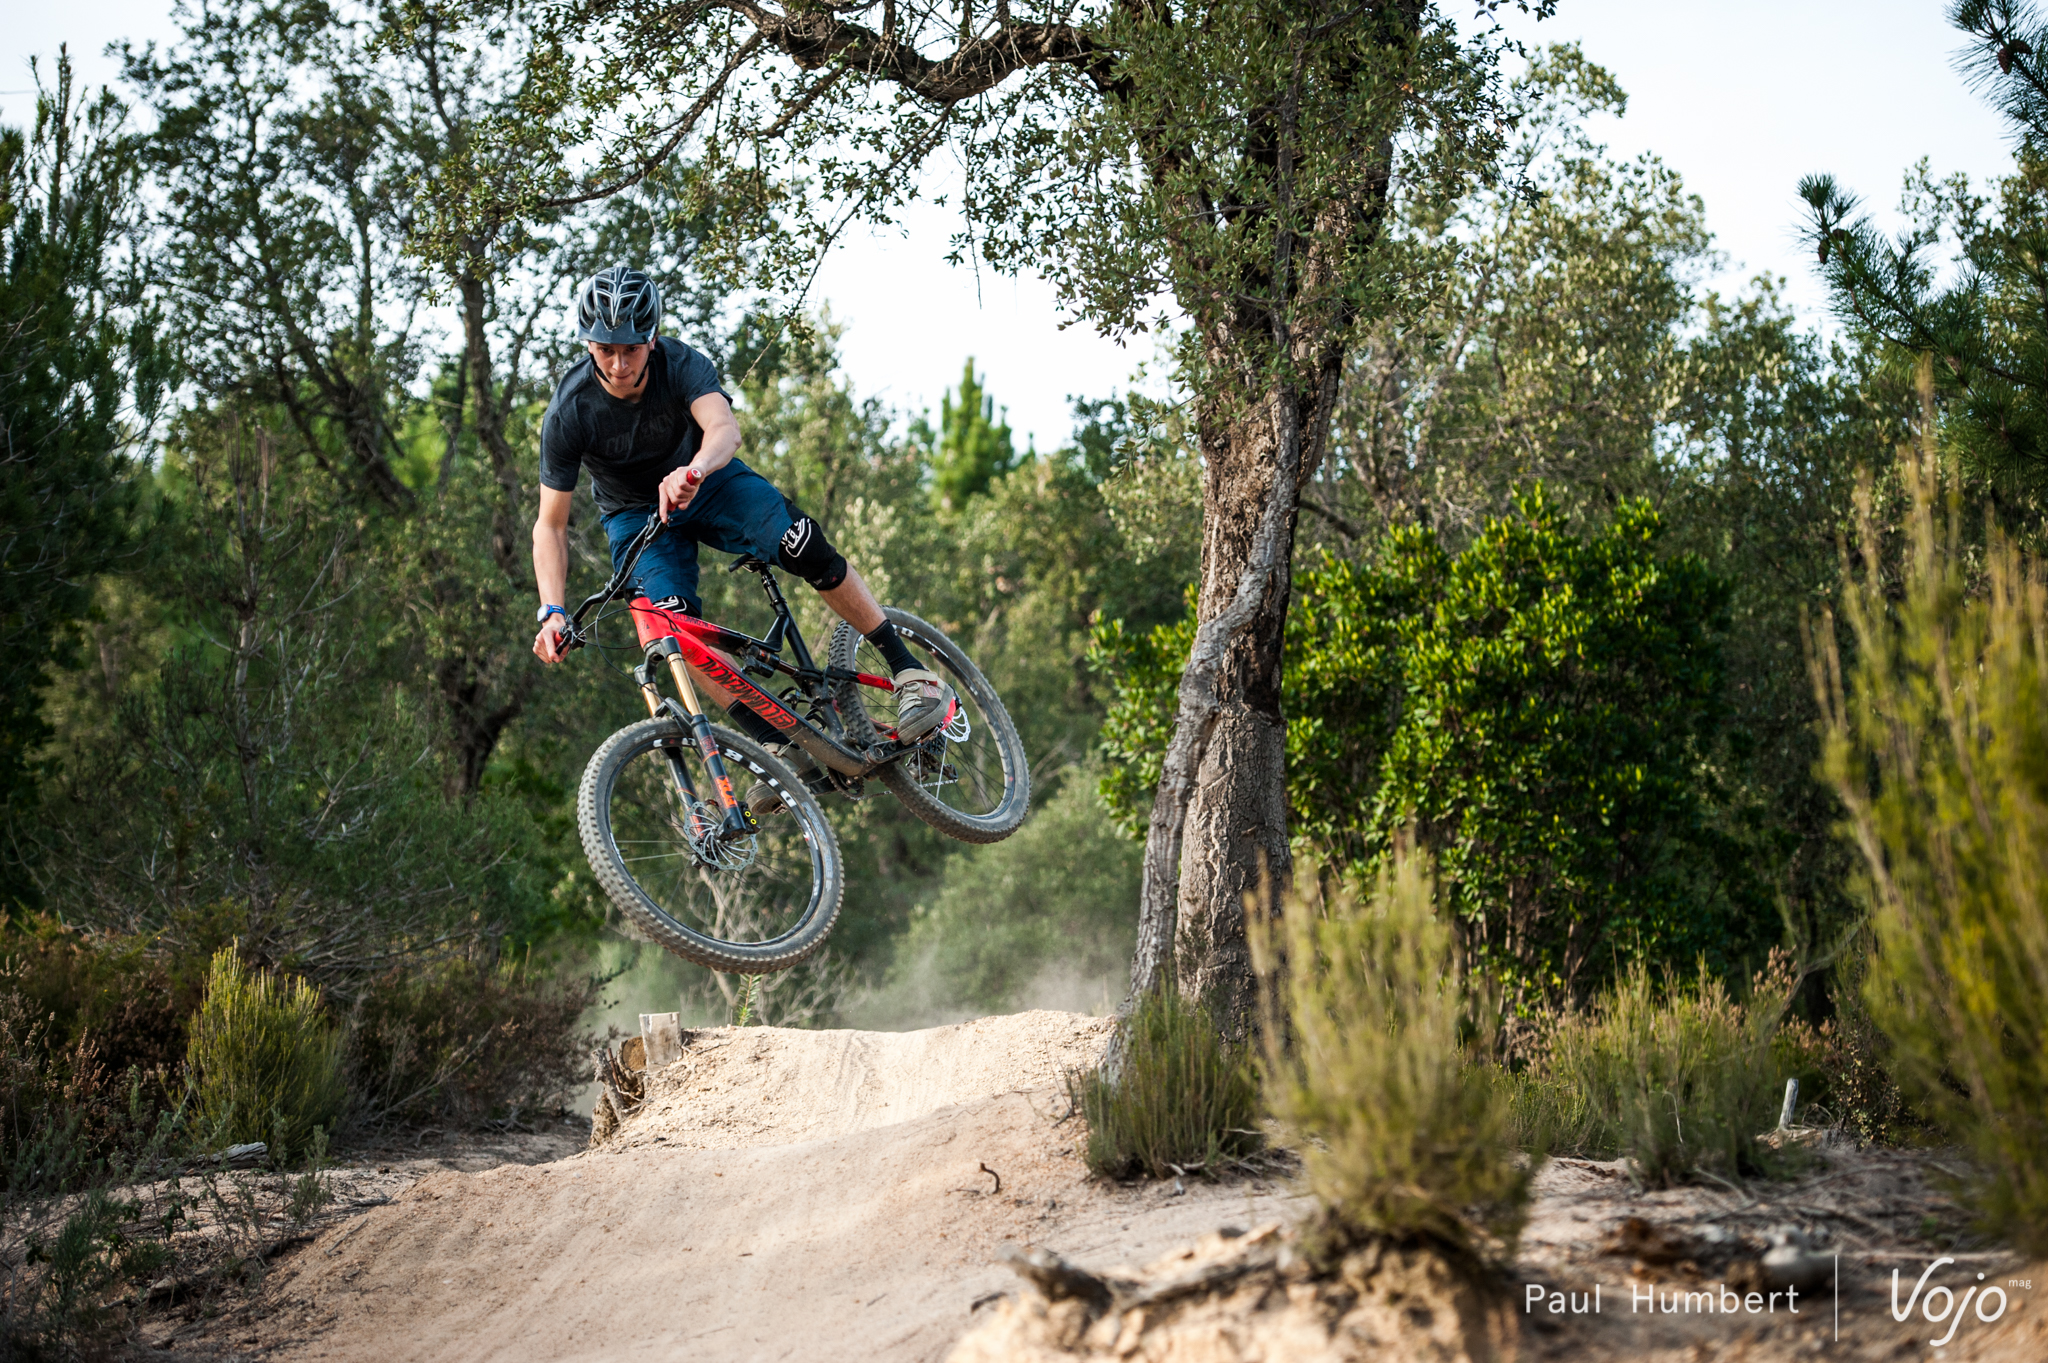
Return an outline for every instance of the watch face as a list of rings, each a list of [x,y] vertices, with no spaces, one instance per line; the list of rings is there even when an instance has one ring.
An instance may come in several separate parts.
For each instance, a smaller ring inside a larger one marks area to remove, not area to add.
[[[537,623],[544,623],[551,614],[557,613],[557,608],[542,606],[537,611],[536,617]]]

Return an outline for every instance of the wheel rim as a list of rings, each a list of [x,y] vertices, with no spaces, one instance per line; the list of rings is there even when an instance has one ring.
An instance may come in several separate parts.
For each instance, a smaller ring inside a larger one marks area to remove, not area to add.
[[[818,834],[799,805],[758,816],[759,832],[731,842],[719,837],[719,807],[707,797],[714,787],[700,751],[688,740],[659,738],[645,742],[623,760],[606,800],[607,831],[616,857],[654,910],[678,927],[715,941],[739,945],[775,943],[797,932],[817,908],[826,871]],[[744,805],[756,789],[777,789],[762,770],[727,744],[720,751],[736,797]],[[699,798],[687,804],[671,772],[670,754],[679,757]]]
[[[925,738],[916,751],[898,761],[897,769],[938,802],[969,818],[988,818],[1001,811],[1011,784],[998,732],[960,670],[914,627],[898,622],[896,631],[919,665],[940,675],[954,691],[959,708],[950,720]],[[860,693],[864,708],[879,729],[893,729],[897,710],[892,691],[863,683]],[[873,646],[863,639],[856,652],[855,672],[877,677],[888,677],[891,671]]]

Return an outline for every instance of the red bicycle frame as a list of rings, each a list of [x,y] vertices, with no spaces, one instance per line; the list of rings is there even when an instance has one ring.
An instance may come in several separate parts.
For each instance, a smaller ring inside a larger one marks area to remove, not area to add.
[[[831,708],[831,696],[822,688],[829,675],[815,665],[767,563],[744,556],[729,571],[748,568],[758,571],[777,618],[766,639],[756,639],[680,612],[658,608],[642,595],[628,602],[645,659],[633,672],[652,717],[668,712],[691,734],[716,785],[727,837],[754,831],[753,819],[734,797],[719,748],[698,697],[699,681],[726,710],[742,704],[828,770],[856,780],[910,750],[889,730],[864,753],[819,729],[742,675],[747,670],[790,676],[810,702]],[[650,516],[605,588],[585,599],[570,617],[567,648],[581,648],[583,621],[590,611],[623,595],[640,555],[664,527],[658,516]],[[657,658],[669,665],[682,705],[660,696],[652,677]],[[831,676],[893,692],[891,679],[860,673]],[[688,774],[678,761],[673,767],[680,791],[690,796]],[[785,641],[791,646],[797,665],[784,661],[779,650]]]
[[[686,708],[696,712],[697,690],[701,684],[724,710],[741,704],[823,765],[849,777],[861,777],[902,751],[890,734],[881,752],[872,757],[819,730],[750,680],[741,669],[750,665],[803,680],[806,672],[822,676],[815,667],[803,667],[809,656],[787,613],[778,609],[778,623],[771,635],[786,635],[798,654],[799,667],[790,667],[768,643],[689,615],[656,607],[644,596],[629,603],[639,640],[650,664],[659,657],[668,664]],[[635,672],[651,714],[659,714],[662,703],[646,667]],[[889,692],[895,688],[891,679],[860,673],[854,680]]]

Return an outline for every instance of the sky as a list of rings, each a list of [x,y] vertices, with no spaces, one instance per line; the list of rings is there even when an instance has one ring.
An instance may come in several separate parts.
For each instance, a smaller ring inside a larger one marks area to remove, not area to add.
[[[1814,325],[1825,321],[1809,250],[1796,239],[1801,213],[1793,188],[1801,175],[1826,170],[1887,218],[1907,167],[1926,156],[1939,174],[1961,170],[1980,180],[2010,166],[2010,145],[2001,120],[1957,78],[1951,66],[1959,37],[1944,22],[1945,0],[1563,0],[1547,22],[1510,18],[1509,31],[1532,45],[1576,41],[1630,92],[1626,117],[1600,119],[1595,133],[1621,156],[1654,150],[1701,198],[1727,267],[1707,284],[1731,294],[1760,272],[1783,277],[1790,302]],[[1138,365],[1153,362],[1147,388],[1159,389],[1161,367],[1146,336],[1126,348],[1097,337],[1085,323],[1064,328],[1051,288],[1029,270],[1013,278],[944,263],[953,220],[945,210],[925,207],[885,234],[853,232],[822,270],[813,294],[846,329],[841,354],[856,391],[909,413],[936,407],[970,355],[1013,426],[1017,443],[1055,449],[1069,438],[1071,395],[1100,396],[1128,386]],[[166,0],[103,0],[91,6],[14,5],[0,32],[0,121],[20,125],[33,115],[26,59],[69,40],[84,80],[99,83],[118,74],[100,50],[112,37],[165,41],[174,35]],[[1450,0],[1446,12],[1462,17],[1472,0]]]

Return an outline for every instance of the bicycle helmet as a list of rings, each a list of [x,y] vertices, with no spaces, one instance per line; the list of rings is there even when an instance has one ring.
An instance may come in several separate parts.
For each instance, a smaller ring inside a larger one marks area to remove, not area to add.
[[[600,271],[589,279],[580,292],[577,305],[577,339],[605,344],[634,345],[647,342],[654,334],[661,316],[661,298],[656,284],[642,272],[621,264]]]

